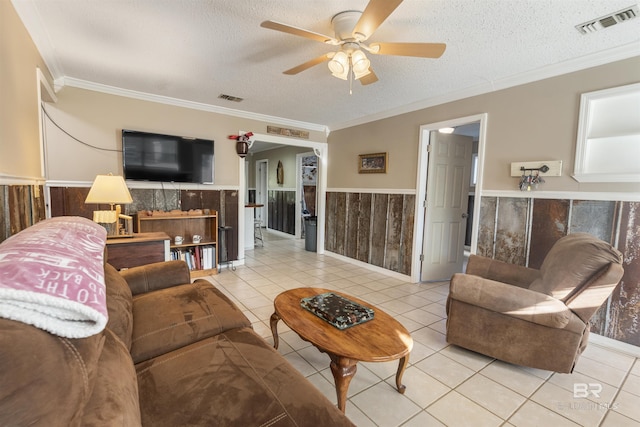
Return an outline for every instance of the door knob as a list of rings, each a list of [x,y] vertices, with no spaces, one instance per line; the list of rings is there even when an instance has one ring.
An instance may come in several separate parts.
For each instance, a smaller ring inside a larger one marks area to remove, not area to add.
[[[465,219],[469,217],[470,216],[466,213],[462,213],[462,218],[466,218]]]

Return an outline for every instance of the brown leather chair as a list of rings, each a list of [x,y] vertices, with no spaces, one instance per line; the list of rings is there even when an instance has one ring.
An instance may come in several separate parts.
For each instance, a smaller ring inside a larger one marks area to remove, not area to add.
[[[578,357],[586,347],[589,331],[589,320],[615,289],[623,275],[622,254],[609,244],[585,233],[575,233],[564,237],[556,242],[545,258],[539,270],[510,264],[471,254],[465,274],[454,274],[450,283],[450,291],[447,303],[447,342],[510,363],[564,373],[572,372]]]

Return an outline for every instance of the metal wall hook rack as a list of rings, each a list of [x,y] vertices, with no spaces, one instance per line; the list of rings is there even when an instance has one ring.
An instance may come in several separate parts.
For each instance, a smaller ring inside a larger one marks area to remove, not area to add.
[[[549,168],[547,165],[543,165],[538,168],[529,168],[521,167],[522,175],[519,184],[519,189],[522,191],[530,191],[533,189],[537,189],[539,185],[544,183],[545,181],[540,175],[541,171],[543,173],[548,172]]]
[[[562,175],[562,160],[540,160],[542,161],[519,162],[512,162],[510,165],[510,177],[521,177],[523,173],[531,171],[532,173],[536,172],[547,177],[558,177]]]
[[[526,174],[527,171],[532,172],[536,171],[544,173],[548,172],[551,169],[546,165],[542,165],[541,167],[537,168],[530,168],[520,167],[520,170],[524,172]]]

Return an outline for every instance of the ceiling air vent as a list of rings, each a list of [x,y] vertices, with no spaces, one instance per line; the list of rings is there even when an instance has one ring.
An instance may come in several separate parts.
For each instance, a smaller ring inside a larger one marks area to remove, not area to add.
[[[220,94],[218,97],[219,99],[223,99],[228,101],[239,102],[243,101],[244,99],[242,98],[224,94]]]
[[[581,34],[589,34],[626,21],[636,18],[640,13],[637,5],[634,5],[611,14],[577,25],[576,28]]]

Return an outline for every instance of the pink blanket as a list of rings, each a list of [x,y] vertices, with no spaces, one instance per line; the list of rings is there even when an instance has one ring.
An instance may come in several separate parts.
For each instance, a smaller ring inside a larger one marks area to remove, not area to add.
[[[106,303],[103,256],[107,233],[103,227],[87,219],[79,217],[55,217],[38,223],[5,240],[0,246],[0,317],[26,323],[60,336],[71,338],[80,338],[93,335],[103,330],[108,320]]]

